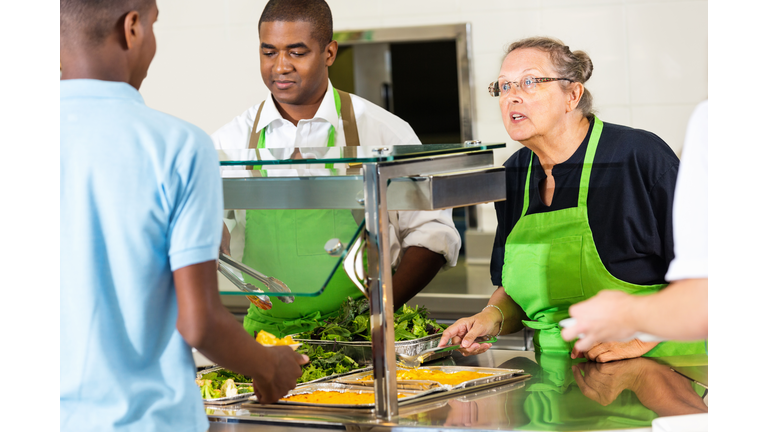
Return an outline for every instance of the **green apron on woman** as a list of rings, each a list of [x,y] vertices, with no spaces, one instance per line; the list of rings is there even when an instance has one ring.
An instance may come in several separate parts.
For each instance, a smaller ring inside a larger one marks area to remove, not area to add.
[[[565,342],[561,337],[558,322],[569,317],[568,308],[573,304],[590,298],[603,289],[614,289],[637,295],[654,293],[665,287],[665,284],[651,285],[637,285],[620,280],[609,273],[599,256],[588,220],[587,200],[592,165],[604,124],[596,116],[588,145],[580,179],[578,203],[577,207],[536,214],[528,214],[531,172],[533,163],[533,153],[529,164],[524,194],[524,203],[520,218],[506,239],[502,281],[505,291],[526,313],[531,320],[523,320],[524,326],[537,330],[534,334],[534,342],[538,352],[571,352],[574,342]],[[704,341],[691,342],[661,342],[644,356],[667,356],[705,353]]]
[[[282,281],[295,292],[315,292],[323,285],[338,258],[328,255],[323,248],[328,239],[336,238],[347,241],[353,237],[358,226],[349,210],[246,210],[243,263],[268,276],[272,276]],[[262,310],[251,304],[244,320],[244,329],[253,335],[263,329],[279,337],[310,330],[315,327],[315,320],[326,318],[338,312],[341,304],[348,297],[359,298],[363,295],[342,270],[338,270],[322,294],[314,297],[295,296],[294,302],[287,304],[273,297],[271,310]],[[354,114],[349,94],[333,89],[337,114],[342,121],[348,147],[360,145]],[[262,107],[262,102],[253,125],[249,148],[265,148],[265,130],[256,130]],[[335,129],[332,125],[328,139],[328,147],[335,146]],[[247,282],[260,286],[254,279],[244,275]]]

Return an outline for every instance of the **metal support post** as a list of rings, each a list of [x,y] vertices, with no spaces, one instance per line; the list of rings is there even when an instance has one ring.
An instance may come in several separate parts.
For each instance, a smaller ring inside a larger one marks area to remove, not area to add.
[[[389,234],[389,225],[386,200],[387,178],[380,175],[380,166],[373,164],[363,164],[363,174],[365,182],[364,198],[365,202],[366,228],[368,232],[368,273],[370,292],[371,339],[372,345],[375,404],[376,418],[389,420],[398,415],[398,408],[396,378],[396,361],[394,348],[393,305],[392,279]]]

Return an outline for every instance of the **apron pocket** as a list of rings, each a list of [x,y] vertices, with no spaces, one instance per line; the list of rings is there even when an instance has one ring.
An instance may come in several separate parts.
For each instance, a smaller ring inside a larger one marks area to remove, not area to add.
[[[549,291],[549,295],[552,300],[556,300],[569,299],[577,297],[583,297],[584,293],[582,285],[581,274],[582,250],[582,236],[570,236],[552,240],[547,266],[547,280]]]
[[[324,248],[327,241],[335,237],[335,231],[334,210],[295,210],[296,236],[297,256],[305,256],[328,255]],[[327,270],[330,272],[331,267]]]

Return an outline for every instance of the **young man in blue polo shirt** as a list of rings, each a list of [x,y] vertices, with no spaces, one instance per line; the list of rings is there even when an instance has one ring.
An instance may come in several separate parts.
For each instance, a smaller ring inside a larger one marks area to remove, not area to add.
[[[197,127],[147,107],[137,90],[145,77],[156,48],[152,27],[159,14],[154,0],[61,0],[61,187],[61,353],[60,425],[62,430],[181,431],[204,431],[208,424],[196,384],[190,344],[214,362],[253,378],[254,388],[262,402],[273,402],[293,388],[307,358],[286,347],[266,348],[255,342],[220,303],[217,287],[216,260],[221,239],[222,196],[217,157],[211,139]]]

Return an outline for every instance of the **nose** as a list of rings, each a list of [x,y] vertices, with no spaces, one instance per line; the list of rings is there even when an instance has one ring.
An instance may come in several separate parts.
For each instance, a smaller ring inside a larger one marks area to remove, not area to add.
[[[509,104],[518,103],[522,102],[521,94],[522,96],[521,90],[517,88],[514,84],[511,89],[505,94],[502,94],[500,99]]]
[[[279,52],[277,58],[275,65],[275,72],[279,74],[285,74],[291,72],[293,69],[291,62],[286,53]]]

